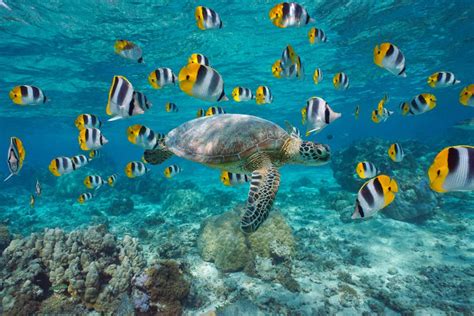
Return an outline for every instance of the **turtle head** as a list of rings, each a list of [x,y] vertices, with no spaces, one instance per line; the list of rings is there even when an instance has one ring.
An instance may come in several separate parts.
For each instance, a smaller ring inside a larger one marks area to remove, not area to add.
[[[299,145],[298,152],[294,154],[292,159],[294,163],[302,164],[312,166],[316,166],[325,164],[329,162],[330,158],[330,149],[328,145],[320,144],[309,141],[302,141]]]

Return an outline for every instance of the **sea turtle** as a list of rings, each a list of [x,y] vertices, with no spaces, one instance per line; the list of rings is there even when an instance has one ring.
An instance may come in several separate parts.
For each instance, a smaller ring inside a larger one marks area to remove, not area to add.
[[[255,116],[239,114],[222,114],[213,116],[198,118],[184,123],[168,133],[161,144],[157,149],[145,151],[144,159],[151,164],[159,164],[174,155],[215,168],[235,173],[251,174],[251,183],[245,212],[241,219],[241,228],[245,233],[255,232],[267,217],[272,206],[280,183],[279,167],[286,164],[321,165],[327,163],[330,159],[330,151],[328,146],[307,141],[303,141],[296,133],[286,131],[274,123]]]

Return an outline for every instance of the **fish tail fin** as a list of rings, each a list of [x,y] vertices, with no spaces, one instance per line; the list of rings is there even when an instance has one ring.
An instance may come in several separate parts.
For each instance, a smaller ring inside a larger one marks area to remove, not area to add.
[[[5,182],[11,178],[14,174],[12,172],[9,176],[4,179],[4,183]]]
[[[453,84],[457,84],[461,83],[461,81],[456,79]]]

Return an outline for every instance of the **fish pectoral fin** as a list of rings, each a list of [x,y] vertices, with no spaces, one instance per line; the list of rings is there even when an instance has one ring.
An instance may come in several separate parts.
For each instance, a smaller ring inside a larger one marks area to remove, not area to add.
[[[258,169],[253,172],[251,178],[251,183],[249,191],[245,213],[243,215],[241,219],[241,228],[244,233],[251,233],[256,231],[262,223],[266,220],[273,205],[280,183],[280,174],[277,168],[270,164],[269,166]]]

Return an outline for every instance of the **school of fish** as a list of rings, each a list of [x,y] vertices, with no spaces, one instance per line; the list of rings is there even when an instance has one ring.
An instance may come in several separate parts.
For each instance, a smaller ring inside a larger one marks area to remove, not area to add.
[[[208,57],[200,53],[191,53],[187,59],[187,63],[176,74],[170,67],[157,67],[146,76],[152,88],[158,90],[176,86],[188,96],[216,104],[206,108],[198,108],[196,118],[223,114],[227,111],[218,104],[229,100],[222,75],[212,66]],[[474,145],[454,145],[442,149],[436,156],[427,173],[430,188],[435,192],[474,191]],[[394,201],[398,190],[398,181],[379,170],[370,160],[356,163],[356,176],[367,180],[358,191],[352,219],[362,219],[371,217]],[[105,126],[97,114],[80,113],[73,122],[78,130],[78,148],[88,153],[71,157],[61,156],[53,158],[49,166],[50,171],[55,177],[65,176],[87,165],[92,161],[100,158],[100,151],[109,141],[101,130]],[[109,117],[107,123],[145,114],[153,107],[143,92],[136,91],[132,83],[123,75],[114,75],[109,90],[105,113]],[[306,136],[322,131],[341,117],[342,113],[335,111],[321,95],[307,99],[305,106],[300,109],[302,124],[306,126]],[[268,16],[272,24],[278,28],[305,27],[316,22],[305,7],[295,2],[282,2],[270,8]],[[401,49],[393,43],[385,42],[376,45],[373,50],[373,63],[396,77],[407,78],[407,60]],[[286,45],[279,58],[272,63],[271,72],[274,78],[305,80],[305,71],[302,60],[292,45]],[[166,135],[141,124],[128,126],[126,133],[129,142],[146,150],[152,150],[164,144]],[[40,87],[20,84],[10,89],[9,96],[13,103],[22,107],[39,106],[50,101]],[[424,92],[400,103],[400,115],[405,116],[418,116],[433,110],[437,107],[437,97],[432,93]],[[249,102],[254,100],[257,105],[272,104],[273,96],[270,86],[261,84],[254,91],[248,86],[235,86],[230,95],[234,102]],[[111,175],[90,174],[83,181],[86,191],[78,194],[77,201],[82,204],[91,200],[106,184],[113,189],[120,175],[116,173]],[[20,174],[26,158],[26,152],[23,141],[12,135],[8,149],[7,164],[10,174],[4,181]],[[197,6],[194,13],[197,29],[204,31],[224,29],[225,25],[219,13],[209,7]],[[113,45],[114,51],[118,56],[140,64],[144,63],[143,51],[138,43],[119,38]],[[431,89],[451,88],[461,83],[454,73],[442,70],[428,76],[427,83]],[[377,124],[385,122],[396,113],[385,106],[389,103],[389,96],[385,94],[371,114],[371,120]],[[130,179],[144,176],[151,171],[143,157],[141,161],[131,161],[125,165],[124,174]],[[235,186],[251,182],[249,175],[222,171],[220,181],[226,186]],[[310,45],[328,45],[327,31],[312,26],[307,34]],[[387,150],[387,156],[393,163],[402,165],[406,154],[400,143],[393,143]],[[459,103],[468,107],[474,107],[474,83],[460,89]],[[336,90],[344,91],[350,89],[349,77],[343,70],[333,75],[333,85]],[[163,170],[164,177],[170,179],[185,171],[178,164],[171,164]],[[36,198],[42,195],[42,185],[37,179],[34,192],[30,197],[30,207],[34,207]],[[172,115],[179,113],[178,105],[170,101],[164,104],[164,111]],[[323,80],[323,69],[315,68],[312,78],[316,86]],[[300,131],[287,122],[288,132],[300,138]],[[353,116],[359,120],[360,108],[357,104]]]

